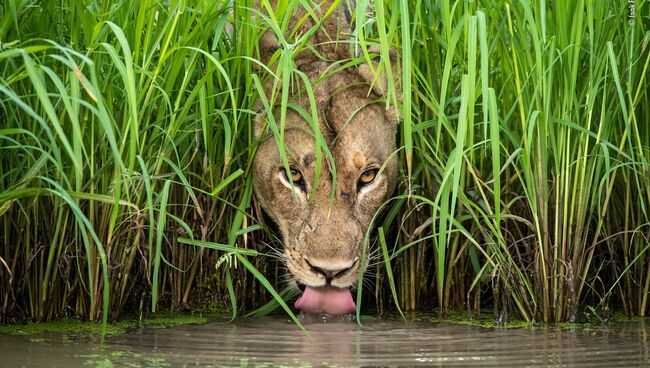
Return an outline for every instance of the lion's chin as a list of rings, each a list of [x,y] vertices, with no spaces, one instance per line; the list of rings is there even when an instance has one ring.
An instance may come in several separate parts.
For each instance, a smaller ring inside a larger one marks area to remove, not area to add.
[[[343,315],[352,313],[356,310],[356,306],[353,300],[349,289],[339,288],[329,285],[320,287],[306,287],[301,297],[295,302],[295,307],[306,313],[313,314],[325,313],[331,315]]]

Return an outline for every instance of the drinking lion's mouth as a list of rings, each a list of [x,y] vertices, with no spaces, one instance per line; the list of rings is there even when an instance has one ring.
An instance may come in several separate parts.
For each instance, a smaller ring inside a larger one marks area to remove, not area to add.
[[[352,295],[349,289],[338,288],[330,285],[319,287],[306,287],[303,292],[302,296],[295,302],[295,307],[304,312],[312,314],[325,313],[331,315],[345,315],[356,311],[356,306],[352,298]]]

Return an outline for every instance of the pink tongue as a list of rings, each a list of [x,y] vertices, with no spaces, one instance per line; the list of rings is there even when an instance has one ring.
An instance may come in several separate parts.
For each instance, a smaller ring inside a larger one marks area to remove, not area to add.
[[[314,314],[321,313],[326,313],[330,315],[341,315],[351,313],[355,311],[356,307],[349,290],[334,287],[330,285],[316,288],[310,287],[306,287],[301,297],[295,303],[295,307],[305,312]]]

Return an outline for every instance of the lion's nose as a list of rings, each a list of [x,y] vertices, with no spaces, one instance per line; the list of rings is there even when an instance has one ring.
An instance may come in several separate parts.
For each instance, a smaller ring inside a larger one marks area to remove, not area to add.
[[[330,269],[322,267],[319,267],[312,265],[308,260],[307,263],[310,267],[313,272],[324,276],[328,282],[328,283],[336,277],[342,274],[351,269],[353,265],[349,267],[342,268]]]
[[[328,283],[332,281],[335,277],[345,272],[351,268],[333,270],[329,270],[312,266],[311,268],[313,272],[321,274],[325,277]]]
[[[324,275],[327,280],[330,281],[334,278],[339,274],[344,272],[346,270],[326,270],[321,268],[313,267],[312,266],[312,270],[317,273]]]

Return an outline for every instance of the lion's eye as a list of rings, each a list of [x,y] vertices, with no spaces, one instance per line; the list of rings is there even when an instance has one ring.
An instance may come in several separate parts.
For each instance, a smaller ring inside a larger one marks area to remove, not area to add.
[[[287,176],[287,173],[284,167],[281,167],[280,170],[283,176],[285,177],[286,181],[294,182],[292,183],[295,185],[301,187],[303,187],[305,183],[304,184],[304,179],[303,175],[300,170],[296,169],[297,168],[290,167],[289,173]]]
[[[363,186],[371,183],[376,178],[378,171],[378,169],[370,169],[365,171],[364,171],[359,178],[359,186]]]
[[[303,177],[302,173],[300,171],[293,168],[291,168],[290,171],[291,176],[291,180],[295,183],[300,184],[301,180],[302,182]]]

